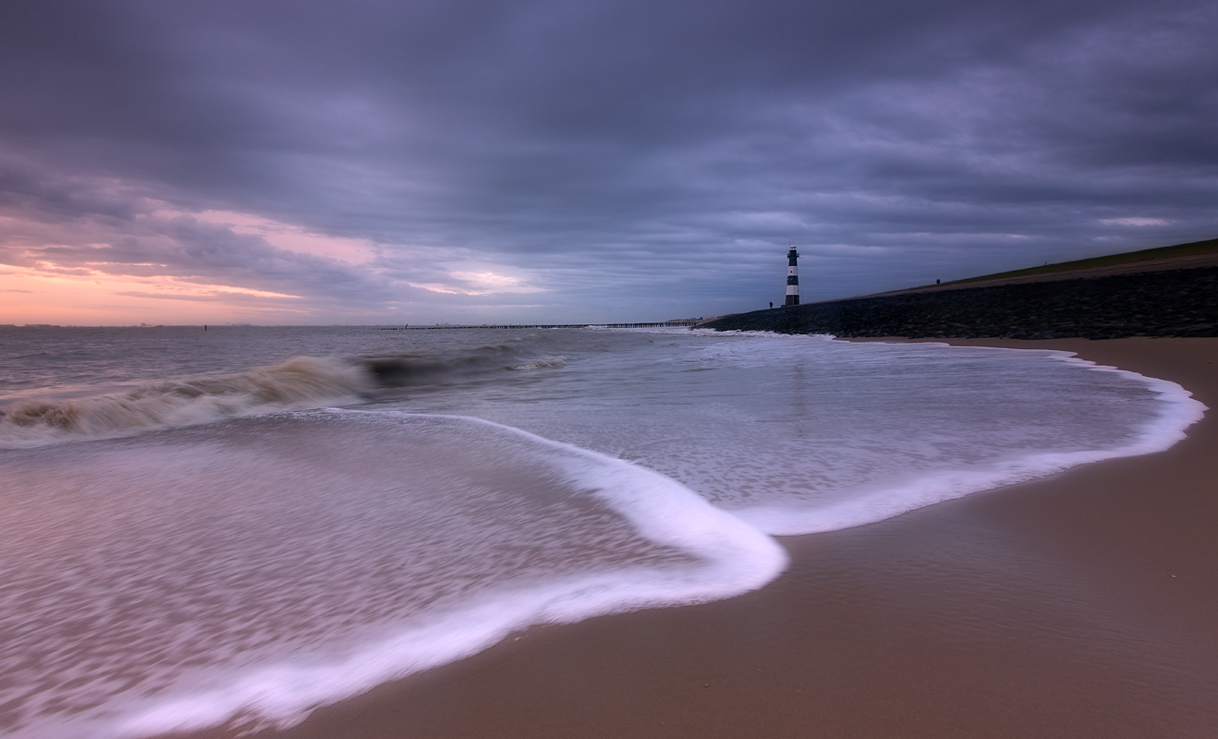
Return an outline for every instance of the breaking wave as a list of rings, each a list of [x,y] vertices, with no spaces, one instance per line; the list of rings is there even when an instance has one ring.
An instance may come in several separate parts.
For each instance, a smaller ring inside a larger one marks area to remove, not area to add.
[[[787,557],[771,536],[825,531],[877,521],[929,504],[1104,458],[1146,453],[1171,446],[1206,409],[1178,385],[1070,358],[1062,352],[836,342],[824,337],[697,334],[586,332],[539,334],[478,347],[479,335],[459,332],[340,343],[321,329],[311,345],[270,329],[250,333],[239,364],[161,364],[148,372],[100,341],[93,356],[119,354],[116,371],[76,355],[28,360],[26,383],[61,372],[46,399],[14,402],[0,414],[6,488],[0,519],[0,632],[17,637],[0,640],[0,734],[26,739],[141,736],[221,725],[233,730],[294,725],[314,709],[393,679],[473,654],[531,624],[574,622],[592,615],[729,597],[763,585],[782,569]],[[173,375],[166,366],[196,366],[187,379],[152,381],[119,394],[99,384]],[[154,429],[156,434],[31,450],[57,440],[128,436]],[[237,372],[296,352],[324,354]],[[366,409],[317,408],[371,401]],[[144,350],[167,355],[164,341]]]
[[[760,587],[784,569],[787,554],[776,542],[667,477],[621,460],[479,419],[331,409],[277,414],[63,449],[20,450],[6,456],[11,512],[0,516],[0,578],[11,592],[0,614],[0,630],[20,636],[0,642],[0,735],[34,739],[150,736],[223,725],[236,730],[291,726],[317,707],[368,690],[376,684],[471,655],[530,625],[571,623],[602,614],[723,599]],[[68,621],[71,629],[45,628]]]
[[[146,382],[124,393],[67,399],[25,399],[0,410],[0,448],[21,448],[68,440],[121,436],[148,430],[181,427],[268,413],[358,402],[395,390],[466,382],[503,372],[564,367],[565,359],[553,357],[523,361],[513,346],[504,344],[481,347],[454,355],[405,354],[350,357],[295,357],[281,364],[256,368],[244,373]]]
[[[72,438],[116,436],[147,429],[186,426],[277,410],[355,399],[371,390],[368,375],[357,366],[337,358],[297,357],[279,365],[257,368],[242,374],[147,382],[126,393],[69,400],[29,400],[0,412],[0,446],[8,448],[34,445]]]
[[[553,368],[557,368],[565,366],[566,362],[564,358],[560,357],[551,357],[549,358],[536,360],[521,364],[507,367],[507,369],[515,371],[524,370]]]

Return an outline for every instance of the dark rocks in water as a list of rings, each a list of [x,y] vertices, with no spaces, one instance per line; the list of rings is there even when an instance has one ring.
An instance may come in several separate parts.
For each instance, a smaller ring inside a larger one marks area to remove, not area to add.
[[[846,337],[983,338],[1045,339],[1075,337],[1103,339],[1137,336],[1218,336],[1218,267],[1200,268],[905,293],[808,304],[728,316],[700,326],[720,330],[752,330],[785,333],[823,333]]]

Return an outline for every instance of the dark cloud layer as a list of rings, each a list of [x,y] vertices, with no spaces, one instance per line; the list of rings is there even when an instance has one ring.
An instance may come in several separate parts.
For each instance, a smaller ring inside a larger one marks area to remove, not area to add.
[[[401,316],[529,320],[641,319],[744,310],[782,296],[786,243],[802,247],[807,298],[827,298],[1214,235],[1218,182],[1218,10],[1209,2],[777,2],[355,2],[64,3],[43,1],[7,3],[0,34],[0,212],[25,224],[0,233],[0,259],[138,275],[152,273],[304,297],[321,316],[406,305]],[[275,247],[264,238],[183,214],[233,211],[376,245],[376,258],[356,263]],[[495,291],[470,275],[515,273],[517,291]]]

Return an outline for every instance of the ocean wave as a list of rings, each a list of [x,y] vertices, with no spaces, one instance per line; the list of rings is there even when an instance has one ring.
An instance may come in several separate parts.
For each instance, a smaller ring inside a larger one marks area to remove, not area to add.
[[[365,691],[378,683],[470,655],[533,623],[570,623],[595,614],[723,598],[764,584],[782,569],[786,556],[772,537],[857,526],[975,491],[1038,477],[1088,461],[1157,451],[1177,442],[1206,409],[1181,386],[1080,360],[1062,352],[914,344],[850,344],[806,336],[691,334],[679,352],[642,335],[602,331],[554,342],[536,338],[455,349],[447,336],[431,351],[322,358],[306,357],[236,375],[148,383],[128,393],[68,401],[27,402],[0,416],[0,447],[258,416],[139,438],[7,454],[9,530],[0,539],[2,578],[27,603],[7,610],[41,634],[70,643],[45,649],[37,663],[23,653],[33,642],[8,640],[11,698],[0,693],[0,735],[8,710],[31,728],[20,737],[131,737],[225,725],[281,727],[297,723],[315,707]],[[348,399],[405,400],[395,409],[304,410]],[[559,353],[574,358],[559,382],[533,381],[567,362]],[[41,625],[71,616],[75,630],[47,632]],[[139,674],[139,686],[110,677]]]
[[[0,619],[11,633],[31,635],[0,644],[0,666],[9,680],[0,687],[0,734],[24,739],[141,737],[219,726],[240,730],[296,725],[315,708],[365,691],[380,683],[469,656],[533,624],[562,624],[626,610],[720,600],[763,586],[786,566],[781,545],[667,477],[615,458],[476,418],[330,409],[292,412],[168,432],[155,439],[118,439],[89,447],[19,451],[9,455],[10,515],[0,518],[0,575],[21,600]],[[73,629],[43,628],[69,619]]]
[[[355,364],[337,358],[297,357],[280,364],[233,375],[147,382],[126,393],[66,400],[27,400],[0,412],[0,448],[22,447],[75,438],[107,437],[158,428],[187,426],[235,417],[355,399],[373,390],[367,371]]]
[[[353,362],[365,369],[379,388],[398,388],[440,383],[449,383],[472,379],[487,374],[515,368],[528,358],[522,355],[523,347],[516,342],[504,342],[451,353],[409,353],[378,355],[367,355],[351,358]]]
[[[0,448],[22,448],[73,439],[114,437],[149,430],[187,426],[252,415],[357,402],[385,392],[431,385],[466,382],[508,371],[556,368],[566,365],[562,356],[528,360],[513,343],[502,343],[451,354],[405,354],[346,357],[295,357],[281,364],[256,368],[244,373],[145,382],[128,392],[72,399],[26,399],[0,410]]]
[[[566,360],[562,357],[550,357],[507,367],[506,369],[514,371],[538,369],[560,368],[566,365]]]

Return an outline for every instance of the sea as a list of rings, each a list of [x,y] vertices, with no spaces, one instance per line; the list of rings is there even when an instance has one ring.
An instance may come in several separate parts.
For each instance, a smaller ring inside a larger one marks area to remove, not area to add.
[[[570,623],[597,615],[726,599],[767,585],[788,563],[780,538],[866,525],[925,506],[1108,458],[1152,453],[1173,445],[1206,409],[1177,384],[1087,362],[1058,351],[839,341],[831,337],[666,329],[408,329],[384,327],[202,326],[141,328],[0,327],[0,736],[135,738],[222,725],[236,731],[295,725],[316,709],[392,680],[470,656],[533,625]]]

